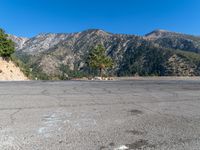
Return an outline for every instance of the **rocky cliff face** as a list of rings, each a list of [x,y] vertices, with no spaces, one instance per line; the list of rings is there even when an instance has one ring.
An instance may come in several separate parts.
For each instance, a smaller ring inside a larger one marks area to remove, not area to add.
[[[103,44],[107,50],[107,54],[112,57],[115,62],[115,65],[112,71],[114,74],[123,75],[132,75],[137,74],[144,75],[149,75],[153,74],[160,75],[199,75],[199,62],[197,61],[200,55],[196,53],[200,53],[200,38],[198,37],[182,34],[161,30],[154,31],[142,37],[133,35],[117,34],[108,33],[102,30],[95,29],[93,30],[88,30],[81,32],[69,34],[41,34],[35,37],[28,39],[9,36],[14,42],[15,40],[17,50],[16,55],[30,67],[36,70],[40,70],[41,71],[49,76],[56,76],[61,74],[60,66],[63,65],[68,66],[70,70],[84,71],[84,66],[85,58],[89,50],[98,44]],[[174,65],[180,65],[184,62],[186,67],[174,67]],[[189,70],[186,74],[181,68]],[[194,52],[192,55],[184,51]],[[195,62],[193,61],[193,57],[197,58]],[[193,72],[189,69],[194,67]],[[160,60],[159,61],[159,57],[164,59]],[[179,56],[175,59],[175,55]],[[152,65],[148,67],[148,63]],[[155,63],[159,64],[157,67]]]

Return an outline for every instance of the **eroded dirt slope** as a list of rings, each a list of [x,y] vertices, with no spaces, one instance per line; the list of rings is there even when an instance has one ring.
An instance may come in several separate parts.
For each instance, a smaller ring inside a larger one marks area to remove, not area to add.
[[[1,58],[0,59],[0,81],[8,81],[6,80],[11,81],[25,80],[29,80],[28,79],[23,73],[24,72],[21,72],[20,68],[15,65],[12,61],[6,61]]]

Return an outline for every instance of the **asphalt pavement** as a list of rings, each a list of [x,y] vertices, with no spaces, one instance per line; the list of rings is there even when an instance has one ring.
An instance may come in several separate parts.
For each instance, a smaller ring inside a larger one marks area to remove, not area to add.
[[[57,81],[51,82],[34,81],[18,82],[0,82],[0,150],[127,150],[186,150],[200,150],[200,81],[196,80],[169,80],[132,80],[110,81],[71,81],[61,82]]]

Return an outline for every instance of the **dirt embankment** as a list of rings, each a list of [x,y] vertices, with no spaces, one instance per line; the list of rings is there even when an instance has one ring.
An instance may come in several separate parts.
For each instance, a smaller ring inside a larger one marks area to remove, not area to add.
[[[28,79],[23,73],[18,66],[17,68],[16,65],[11,61],[6,61],[1,58],[0,59],[0,81],[15,81],[28,80]]]

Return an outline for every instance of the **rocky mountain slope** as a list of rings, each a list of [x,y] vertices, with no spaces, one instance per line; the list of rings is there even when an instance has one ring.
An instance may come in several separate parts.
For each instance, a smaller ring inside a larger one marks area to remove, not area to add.
[[[3,60],[0,56],[0,80],[3,81],[13,81],[17,80],[15,81],[24,80],[28,80],[28,78],[21,72],[20,68],[16,66],[13,62],[9,61],[7,61]]]
[[[15,42],[16,46],[16,50],[22,49],[25,45],[25,43],[28,39],[29,38],[19,37],[18,37],[14,35],[8,35],[8,38]]]
[[[10,37],[16,44],[17,51],[16,52],[16,56],[22,60],[30,68],[32,73],[39,78],[48,77],[60,77],[64,69],[68,73],[71,71],[82,72],[86,73],[88,69],[85,65],[85,59],[89,50],[98,44],[103,44],[107,50],[107,54],[112,57],[116,65],[109,72],[116,75],[164,75],[172,75],[187,76],[200,75],[200,37],[171,32],[163,30],[156,30],[144,36],[140,36],[121,34],[114,34],[106,32],[102,30],[93,29],[81,32],[69,34],[41,34],[35,37],[29,39],[17,37],[10,35]]]
[[[145,35],[145,38],[150,40],[162,47],[169,48],[178,49],[186,51],[192,51],[190,52],[200,53],[200,37],[178,33],[166,31],[164,30],[156,30],[150,33]]]

